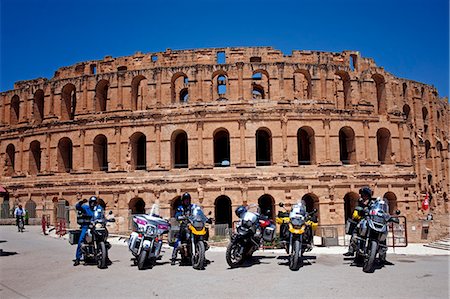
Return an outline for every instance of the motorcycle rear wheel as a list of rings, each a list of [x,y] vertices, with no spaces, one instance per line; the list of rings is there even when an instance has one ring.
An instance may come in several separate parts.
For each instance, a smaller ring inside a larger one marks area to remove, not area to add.
[[[106,250],[106,246],[104,242],[99,242],[97,250],[98,250],[97,259],[97,265],[99,269],[102,269],[106,268],[106,258],[107,254]]]
[[[376,241],[374,240],[371,241],[370,251],[364,261],[363,270],[364,272],[369,273],[374,273],[375,259],[378,249],[378,245]]]
[[[193,254],[192,259],[192,264],[193,268],[199,270],[204,268],[205,258],[205,246],[203,242],[204,241],[198,241],[195,245],[195,254]]]
[[[233,242],[230,242],[227,247],[226,254],[226,260],[228,264],[231,268],[234,268],[238,266],[243,262],[243,258],[242,254],[236,255],[236,253],[239,253],[241,249],[241,244]]]
[[[296,271],[300,268],[302,260],[301,255],[302,257],[301,244],[301,240],[298,239],[294,241],[292,251],[289,258],[289,269],[295,271]]]
[[[143,249],[140,253],[138,257],[138,268],[139,270],[143,270],[145,266],[145,263],[147,259],[148,254],[148,250]]]

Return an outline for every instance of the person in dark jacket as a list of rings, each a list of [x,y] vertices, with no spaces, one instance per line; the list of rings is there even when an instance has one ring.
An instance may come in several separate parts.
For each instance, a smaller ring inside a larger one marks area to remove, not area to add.
[[[184,222],[180,220],[184,217],[188,217],[190,215],[192,206],[191,202],[191,198],[190,193],[186,192],[182,195],[181,200],[181,205],[178,206],[175,215],[176,220],[181,221],[180,225],[180,229],[173,247],[175,247],[173,249],[171,261],[171,265],[175,265],[175,263],[178,251],[178,247],[180,243],[186,236],[187,227]]]
[[[97,205],[97,196],[90,196],[89,201],[88,205],[85,204],[88,200],[84,199],[78,202],[75,207],[77,211],[81,213],[80,219],[78,221],[81,227],[81,233],[78,242],[77,246],[75,259],[74,266],[78,266],[80,264],[80,260],[82,256],[81,246],[84,241],[90,222],[94,215],[94,211]]]

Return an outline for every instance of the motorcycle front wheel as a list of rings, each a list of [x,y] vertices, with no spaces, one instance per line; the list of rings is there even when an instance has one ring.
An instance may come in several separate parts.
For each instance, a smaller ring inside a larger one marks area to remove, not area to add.
[[[203,241],[198,241],[195,245],[195,254],[193,254],[192,259],[192,265],[194,269],[203,269],[205,260],[205,247]]]
[[[145,265],[145,263],[147,259],[148,254],[148,250],[142,249],[138,257],[138,268],[139,270],[143,270]]]
[[[98,249],[97,247],[98,252],[97,257],[97,265],[99,269],[103,269],[106,268],[106,258],[107,254],[105,242],[104,243],[103,241],[98,243]]]
[[[300,239],[296,239],[293,243],[292,250],[291,254],[289,258],[289,269],[295,271],[296,271],[300,268],[302,260],[301,259],[301,241]]]
[[[241,253],[241,247],[242,245],[237,242],[230,242],[227,247],[226,254],[226,260],[228,264],[231,268],[235,268],[243,262],[243,253]]]
[[[378,245],[376,241],[372,239],[369,252],[364,261],[363,270],[364,272],[369,273],[374,273],[375,259],[378,249]]]

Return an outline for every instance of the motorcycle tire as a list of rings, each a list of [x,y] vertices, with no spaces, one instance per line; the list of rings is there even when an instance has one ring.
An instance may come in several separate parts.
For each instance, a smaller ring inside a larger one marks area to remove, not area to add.
[[[204,268],[205,258],[205,246],[203,242],[204,241],[198,241],[195,245],[195,254],[193,254],[192,259],[192,264],[193,268],[199,270]]]
[[[298,239],[294,241],[292,251],[289,258],[289,269],[295,271],[299,270],[299,269],[301,265],[302,259],[301,240],[298,240]]]
[[[241,248],[240,249],[241,245],[239,244],[234,242],[230,242],[227,247],[226,252],[226,260],[228,264],[231,268],[234,268],[238,266],[242,263],[244,259],[242,255],[240,257],[236,257],[236,252],[239,252]]]
[[[367,257],[365,258],[363,267],[363,271],[367,273],[374,273],[375,259],[378,249],[378,245],[376,241],[372,240],[371,243],[370,250]]]
[[[145,262],[146,262],[149,251],[147,250],[142,250],[139,255],[138,258],[138,268],[139,270],[143,270],[145,267]]]
[[[106,268],[106,260],[107,254],[105,242],[99,242],[97,250],[98,250],[97,259],[97,265],[99,269],[103,269]]]

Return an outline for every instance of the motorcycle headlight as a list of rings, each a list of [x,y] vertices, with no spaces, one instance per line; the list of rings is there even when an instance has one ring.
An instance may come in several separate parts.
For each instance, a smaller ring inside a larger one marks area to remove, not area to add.
[[[95,225],[95,229],[98,230],[103,228],[103,225],[100,223],[96,223]]]
[[[195,229],[199,230],[203,229],[204,225],[203,221],[201,221],[195,220],[197,221],[193,221],[192,225],[196,228]]]
[[[154,226],[148,226],[145,234],[151,236],[158,234],[157,233],[157,228]]]
[[[299,226],[303,225],[304,221],[301,217],[293,217],[295,218],[291,218],[291,224],[295,227],[301,227]]]

